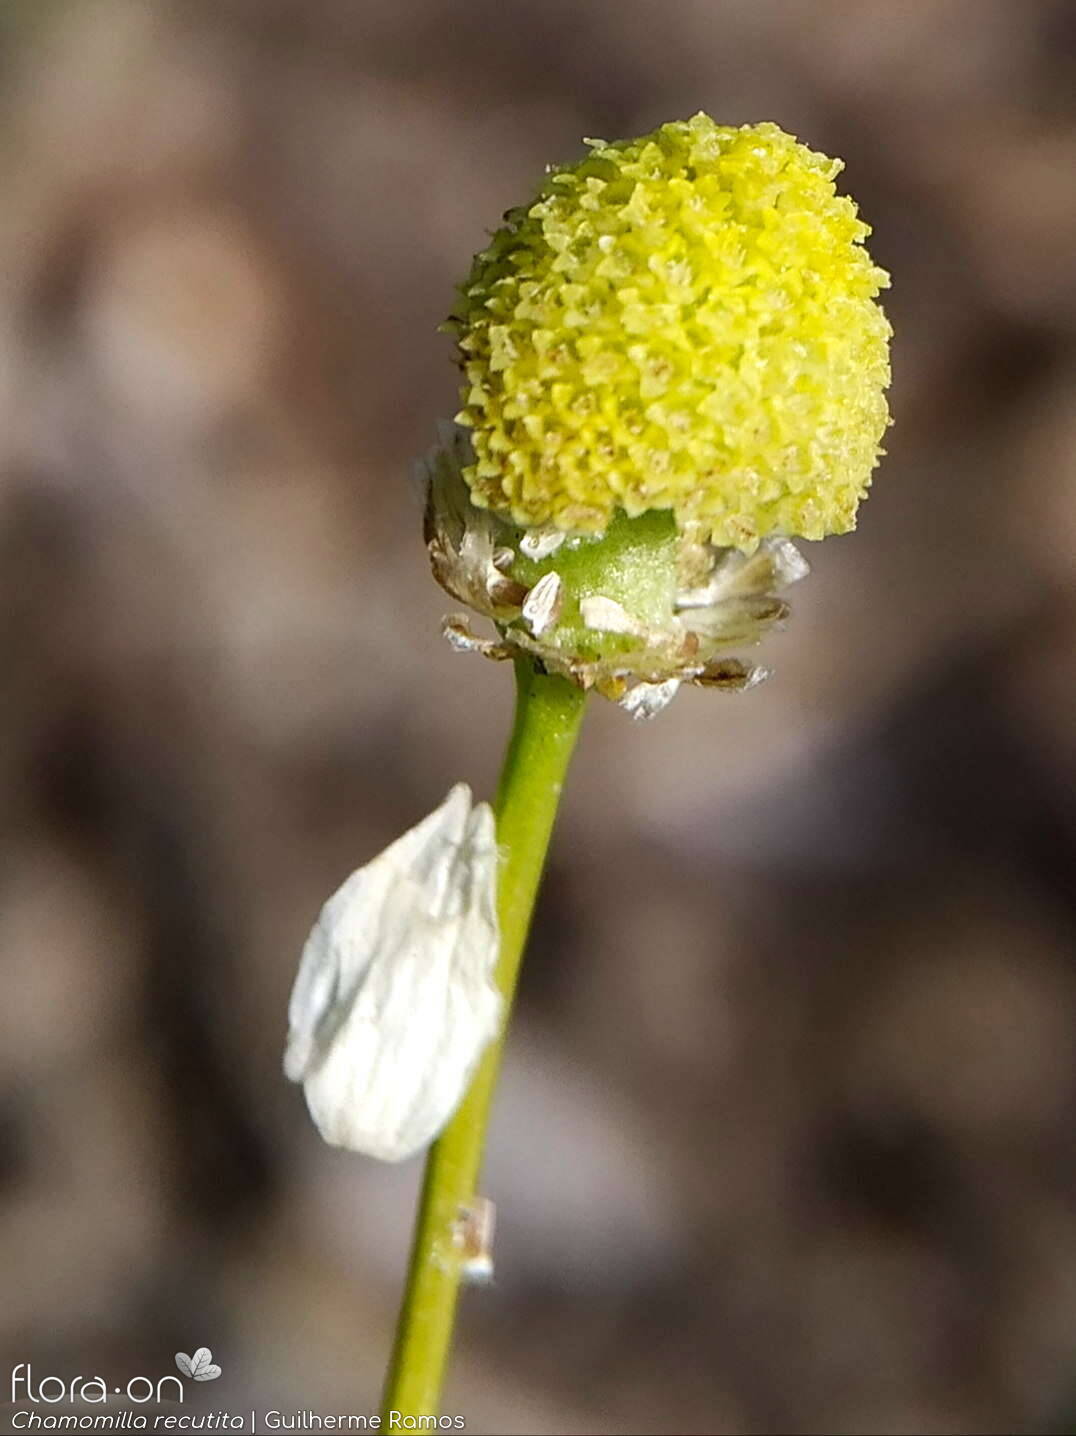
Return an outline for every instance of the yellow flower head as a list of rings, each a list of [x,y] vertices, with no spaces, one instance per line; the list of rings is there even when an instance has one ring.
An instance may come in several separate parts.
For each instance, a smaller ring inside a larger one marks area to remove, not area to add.
[[[549,525],[570,533],[603,533],[618,509],[633,517],[651,510],[671,510],[681,528],[693,523],[719,545],[749,550],[770,533],[815,538],[852,529],[887,427],[888,322],[875,297],[889,280],[861,244],[870,229],[833,185],[842,163],[813,152],[771,123],[727,128],[700,114],[629,142],[588,141],[591,153],[575,165],[550,171],[534,204],[510,211],[487,249],[476,257],[451,325],[457,337],[465,380],[459,422],[471,430],[474,461],[464,471],[474,501],[525,526]]]

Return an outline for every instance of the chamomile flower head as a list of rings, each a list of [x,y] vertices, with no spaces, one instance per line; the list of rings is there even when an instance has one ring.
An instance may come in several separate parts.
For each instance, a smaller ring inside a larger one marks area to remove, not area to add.
[[[474,263],[452,319],[464,377],[459,422],[469,429],[474,457],[464,474],[473,502],[519,525],[580,534],[604,534],[619,511],[630,517],[661,509],[717,546],[749,551],[769,535],[816,539],[851,529],[877,459],[887,419],[889,323],[875,299],[889,281],[862,244],[870,230],[834,183],[842,163],[812,151],[772,123],[727,128],[700,114],[623,143],[592,142],[584,160],[549,172],[534,202],[513,210]]]

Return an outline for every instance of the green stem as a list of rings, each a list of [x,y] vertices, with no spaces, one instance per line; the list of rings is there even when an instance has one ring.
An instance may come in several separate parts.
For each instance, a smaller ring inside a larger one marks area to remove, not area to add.
[[[383,1430],[388,1430],[390,1410],[413,1416],[436,1416],[453,1331],[462,1256],[454,1238],[461,1211],[475,1196],[488,1121],[522,955],[566,772],[577,737],[586,695],[562,678],[536,673],[529,659],[516,662],[517,699],[514,725],[504,762],[495,803],[498,842],[502,855],[498,894],[501,945],[494,978],[506,1001],[501,1032],[485,1053],[463,1102],[428,1155],[407,1279],[384,1396]]]

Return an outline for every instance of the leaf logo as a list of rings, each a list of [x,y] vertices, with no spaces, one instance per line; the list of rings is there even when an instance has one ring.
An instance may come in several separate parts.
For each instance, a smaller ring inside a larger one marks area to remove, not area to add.
[[[190,1356],[182,1352],[175,1353],[175,1364],[183,1375],[200,1382],[215,1380],[221,1376],[221,1366],[212,1362],[212,1353],[208,1347],[200,1347]]]

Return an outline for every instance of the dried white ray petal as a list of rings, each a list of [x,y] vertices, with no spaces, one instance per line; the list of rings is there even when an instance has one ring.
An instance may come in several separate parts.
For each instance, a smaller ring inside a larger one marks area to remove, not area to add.
[[[442,633],[452,648],[459,652],[476,653],[494,660],[505,660],[513,656],[513,649],[506,644],[483,638],[473,633],[465,617],[461,615],[448,615],[442,622]]]
[[[786,601],[768,594],[727,598],[715,606],[691,611],[689,626],[697,634],[728,643],[752,642],[760,639],[768,628],[787,617],[790,608]]]
[[[582,598],[580,602],[580,611],[585,625],[589,628],[600,631],[630,635],[641,635],[646,629],[618,601],[599,595]]]
[[[459,783],[436,810],[349,878],[325,905],[304,948],[289,1006],[289,1035],[283,1070],[290,1080],[302,1082],[311,1116],[326,1142],[393,1162],[413,1155],[437,1134],[459,1103],[478,1058],[498,1029],[502,1003],[492,979],[499,943],[495,901],[497,858],[493,813],[488,804],[472,805],[470,788]]]
[[[807,576],[810,571],[808,562],[790,540],[770,538],[764,541],[752,555],[745,555],[733,550],[723,550],[708,581],[702,586],[683,589],[676,595],[677,608],[683,610],[714,606],[732,598],[775,593]]]
[[[713,607],[730,601],[739,595],[748,595],[767,592],[775,586],[774,569],[768,553],[761,548],[748,558],[736,551],[728,551],[704,586],[679,592],[676,598],[676,605],[679,610]]]
[[[810,574],[810,564],[794,543],[787,539],[771,540],[771,551],[777,586],[782,588],[800,581]]]
[[[554,570],[541,577],[530,591],[522,606],[522,615],[535,636],[539,637],[555,624],[562,608],[563,598],[563,590],[561,578]]]
[[[524,532],[519,544],[520,551],[527,557],[533,560],[541,560],[551,555],[559,549],[566,539],[566,534],[558,529],[537,527]]]
[[[464,619],[454,616],[444,618],[442,625],[443,635],[453,649],[462,652],[480,652],[488,641],[480,638],[471,631]]]
[[[758,665],[753,666],[744,664],[741,660],[734,658],[727,658],[714,661],[691,680],[697,685],[706,688],[713,688],[731,692],[745,692],[768,680],[772,675],[772,670]]]
[[[490,603],[496,608],[512,609],[518,607],[526,592],[523,587],[507,578],[496,566],[491,536],[487,530],[476,528],[464,533],[459,545],[458,559],[462,572],[468,576],[472,585],[483,590]]]
[[[660,683],[640,682],[630,689],[618,700],[620,705],[634,720],[645,720],[654,718],[672,701],[681,685],[681,680],[674,678]]]
[[[678,610],[687,610],[712,606],[719,596],[715,583],[711,582],[705,586],[691,589],[681,590],[676,597],[676,606]]]
[[[759,664],[750,668],[740,691],[749,691],[772,678],[773,670]]]

